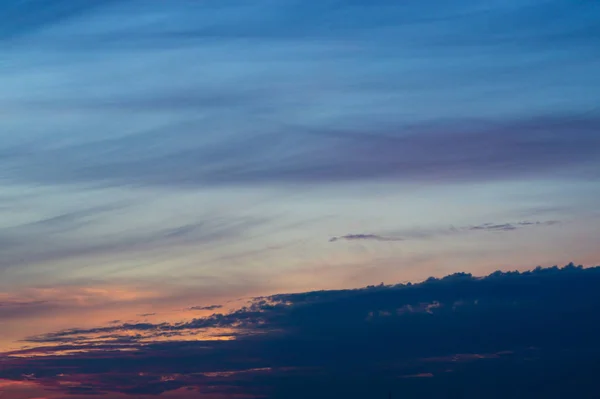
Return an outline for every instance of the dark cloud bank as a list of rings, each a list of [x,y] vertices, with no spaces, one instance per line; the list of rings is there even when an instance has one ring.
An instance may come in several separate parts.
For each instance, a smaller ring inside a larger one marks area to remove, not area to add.
[[[431,278],[420,284],[368,287],[363,289],[286,294],[257,298],[247,307],[229,314],[218,314],[181,323],[111,325],[94,329],[73,329],[30,338],[29,343],[43,347],[23,350],[20,354],[42,352],[49,356],[31,358],[6,357],[1,361],[0,378],[16,380],[33,379],[49,389],[85,394],[104,393],[106,398],[119,394],[157,394],[182,388],[192,397],[231,397],[241,393],[256,397],[281,398],[385,398],[390,391],[398,398],[596,398],[598,393],[597,376],[600,370],[600,267],[586,269],[570,264],[563,268],[540,268],[526,272],[496,272],[484,278],[458,273],[439,279]],[[235,340],[158,342],[158,338],[173,337],[183,333],[213,331],[234,328]],[[56,351],[82,350],[86,352],[57,356]],[[141,343],[142,337],[153,337],[151,343]]]

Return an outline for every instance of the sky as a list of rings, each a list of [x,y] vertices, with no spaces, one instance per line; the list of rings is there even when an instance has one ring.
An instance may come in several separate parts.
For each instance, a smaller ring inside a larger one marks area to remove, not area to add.
[[[2,0],[0,7],[0,357],[36,346],[73,345],[61,330],[113,334],[112,325],[172,326],[232,313],[278,294],[347,289],[412,282],[464,272],[483,277],[495,271],[523,270],[570,263],[593,266],[600,261],[600,50],[600,2],[589,0],[425,0],[421,1],[357,0],[218,0]],[[136,328],[118,330],[145,344],[238,341],[240,323],[224,323],[165,334],[136,337]],[[14,399],[45,397],[36,380],[9,373],[4,380],[0,367],[0,383],[34,393],[13,393]],[[177,387],[157,394],[185,398],[185,384],[171,384]],[[271,367],[245,363],[248,369]]]

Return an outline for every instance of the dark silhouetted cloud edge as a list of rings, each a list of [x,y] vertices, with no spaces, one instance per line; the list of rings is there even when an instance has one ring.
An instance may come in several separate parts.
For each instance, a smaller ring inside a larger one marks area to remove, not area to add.
[[[458,383],[467,380],[483,389],[500,375],[524,389],[530,381],[546,381],[539,371],[551,366],[559,375],[579,363],[581,371],[578,377],[554,389],[564,394],[565,387],[588,386],[598,366],[593,361],[599,352],[600,267],[586,268],[570,264],[564,267],[540,268],[523,272],[496,272],[482,278],[466,273],[457,273],[441,278],[430,278],[422,283],[372,286],[360,289],[283,294],[254,298],[247,307],[225,314],[217,314],[178,323],[126,323],[89,329],[72,329],[31,337],[27,344],[41,345],[2,355],[0,378],[20,381],[27,375],[40,384],[65,391],[66,381],[85,383],[90,392],[137,393],[159,393],[189,387],[200,392],[227,395],[240,391],[255,397],[286,397],[284,392],[294,392],[290,397],[317,390],[316,397],[325,397],[335,391],[347,389],[340,381],[348,382],[358,393],[370,386],[382,384],[400,392],[426,392],[434,396],[447,389],[471,389],[473,385]],[[182,339],[196,333],[197,340]],[[225,340],[213,340],[218,336],[229,337]],[[550,391],[547,397],[558,398]],[[206,387],[218,387],[214,392]]]

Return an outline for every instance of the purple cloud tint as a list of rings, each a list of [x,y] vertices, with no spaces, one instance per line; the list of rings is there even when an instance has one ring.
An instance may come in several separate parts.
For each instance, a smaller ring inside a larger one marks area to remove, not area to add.
[[[385,179],[404,181],[482,181],[531,177],[562,176],[597,177],[600,155],[600,119],[593,117],[546,117],[510,122],[485,121],[475,124],[465,121],[407,129],[401,126],[378,132],[347,129],[334,131],[284,127],[275,133],[273,125],[262,134],[250,133],[233,141],[220,140],[210,145],[194,142],[194,127],[165,129],[164,133],[144,133],[72,147],[67,146],[53,149],[30,147],[26,153],[14,152],[10,158],[11,165],[20,165],[19,169],[8,167],[8,177],[16,181],[28,180],[48,184],[55,183],[102,182],[114,185],[150,185],[187,186],[218,185],[330,183],[356,180]],[[171,140],[182,143],[181,148],[166,149],[161,145],[168,131]],[[132,156],[127,148],[148,148],[143,157]],[[99,156],[112,148],[110,160]]]

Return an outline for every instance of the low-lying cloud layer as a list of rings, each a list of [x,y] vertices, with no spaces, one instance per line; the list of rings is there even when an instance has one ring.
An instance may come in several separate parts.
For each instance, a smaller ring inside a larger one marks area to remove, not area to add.
[[[591,398],[592,373],[599,371],[593,360],[600,349],[597,340],[600,330],[598,285],[600,281],[600,267],[585,269],[571,265],[562,268],[538,269],[528,272],[496,272],[482,279],[461,272],[441,279],[432,278],[420,284],[377,286],[354,290],[322,291],[255,298],[250,305],[236,311],[175,323],[127,323],[88,329],[73,329],[31,337],[27,342],[38,346],[5,354],[0,378],[15,381],[30,381],[48,389],[74,394],[121,394],[156,395],[167,392],[185,397],[179,390],[209,395],[247,394],[251,397],[301,397],[310,393],[316,397],[329,397],[336,392],[352,399],[371,392],[381,396],[387,391],[424,397],[450,391],[468,398],[485,393],[489,397],[504,397],[512,392],[525,392],[543,382],[544,397],[556,398],[573,388],[579,393],[578,397]],[[512,381],[501,388],[492,383],[491,377]],[[554,380],[539,372],[542,365],[554,375]],[[178,338],[198,334],[194,340]]]

